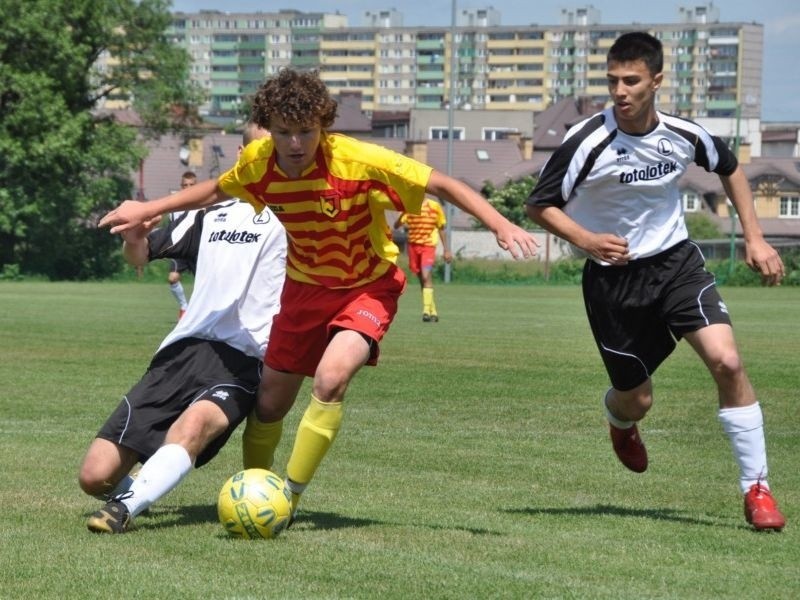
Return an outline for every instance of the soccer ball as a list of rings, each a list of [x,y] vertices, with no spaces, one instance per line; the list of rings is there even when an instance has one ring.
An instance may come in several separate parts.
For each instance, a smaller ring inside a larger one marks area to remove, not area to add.
[[[232,537],[251,539],[274,538],[289,525],[291,514],[291,495],[282,478],[270,471],[262,469],[246,469],[235,474],[227,480],[220,490],[217,506],[219,520]]]

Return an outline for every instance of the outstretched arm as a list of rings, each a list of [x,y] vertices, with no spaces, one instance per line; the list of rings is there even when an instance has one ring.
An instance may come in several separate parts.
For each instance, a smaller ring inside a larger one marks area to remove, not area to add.
[[[785,273],[783,261],[775,249],[765,241],[755,211],[751,189],[742,169],[739,165],[734,173],[726,177],[721,175],[720,179],[728,197],[736,208],[744,237],[746,253],[745,260],[747,265],[752,269],[760,273],[765,283],[769,285],[776,285],[780,283]]]
[[[207,207],[230,197],[219,188],[216,180],[210,179],[170,195],[146,202],[127,200],[123,202],[115,209],[107,213],[99,222],[99,227],[110,227],[110,233],[121,233],[151,220],[164,214],[177,211]]]
[[[434,169],[431,175],[425,190],[431,194],[444,199],[468,213],[480,221],[495,234],[499,246],[510,253],[514,259],[531,257],[535,255],[538,244],[531,234],[503,217],[486,199],[462,182],[446,175]]]

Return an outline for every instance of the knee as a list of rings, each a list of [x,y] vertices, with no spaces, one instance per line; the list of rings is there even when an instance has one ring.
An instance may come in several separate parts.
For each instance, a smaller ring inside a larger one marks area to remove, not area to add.
[[[728,381],[736,379],[742,376],[744,372],[744,367],[738,352],[734,349],[728,349],[712,359],[709,363],[709,367],[714,377],[717,381]]]
[[[212,406],[196,406],[197,410],[189,410],[184,413],[179,420],[175,422],[168,432],[164,443],[171,443],[180,445],[189,452],[193,459],[203,450],[208,443],[222,433],[228,427],[228,421],[221,409],[212,403],[208,403]]]
[[[84,463],[81,467],[78,476],[78,482],[82,491],[88,495],[95,496],[99,496],[108,492],[113,488],[109,481],[110,478],[108,473],[103,473],[97,468],[91,464]]]
[[[323,402],[333,402],[342,400],[348,385],[348,380],[344,378],[341,374],[332,370],[324,371],[319,370],[315,375],[313,386],[313,393],[316,398]]]
[[[633,389],[626,391],[613,390],[606,404],[612,414],[621,419],[632,421],[638,421],[644,418],[652,406],[653,402],[652,388],[649,381]]]
[[[653,397],[651,392],[641,392],[631,396],[628,402],[629,419],[636,421],[643,419],[652,406],[653,402]]]

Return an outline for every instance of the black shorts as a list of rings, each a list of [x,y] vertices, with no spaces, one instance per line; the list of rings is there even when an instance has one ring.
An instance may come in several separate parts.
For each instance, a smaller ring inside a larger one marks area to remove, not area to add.
[[[169,345],[156,354],[143,377],[122,400],[96,436],[138,452],[140,461],[145,462],[163,443],[168,429],[189,406],[200,400],[211,401],[222,409],[229,421],[229,427],[203,450],[197,458],[195,466],[199,467],[211,460],[225,444],[232,433],[254,408],[261,370],[261,360],[250,357],[224,343],[187,337]]]
[[[169,264],[169,272],[173,272],[182,273],[188,271],[192,271],[192,265],[188,261],[181,259],[166,259]]]
[[[705,269],[704,257],[696,245],[688,240],[654,256],[632,261],[627,266],[602,266],[588,259],[583,272],[583,293],[589,323],[613,387],[622,391],[632,389],[647,380],[676,347],[676,342],[685,334],[713,324],[731,324],[727,309],[716,288],[714,276]]]

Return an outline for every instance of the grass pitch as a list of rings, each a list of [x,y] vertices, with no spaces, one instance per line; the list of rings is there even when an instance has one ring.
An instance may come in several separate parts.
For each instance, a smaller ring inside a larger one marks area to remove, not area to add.
[[[579,287],[436,285],[441,322],[421,323],[418,287],[410,282],[396,321],[382,347],[380,367],[363,369],[349,388],[342,431],[302,500],[299,521],[275,541],[229,540],[216,518],[215,500],[220,486],[240,465],[239,434],[211,464],[199,469],[137,521],[137,530],[122,537],[90,534],[84,521],[100,504],[78,490],[77,470],[87,446],[120,397],[140,377],[159,342],[174,323],[175,304],[164,283],[0,283],[0,598],[453,598],[796,598],[800,587],[800,472],[798,468],[799,289],[723,288],[743,356],[765,412],[771,483],[789,524],[782,533],[755,533],[744,522],[734,461],[716,417],[716,394],[709,375],[684,343],[655,375],[655,406],[641,427],[652,460],[647,474],[635,475],[616,463],[599,403],[607,381],[585,320]],[[275,467],[284,468],[298,419],[308,400],[307,385],[288,419]]]

